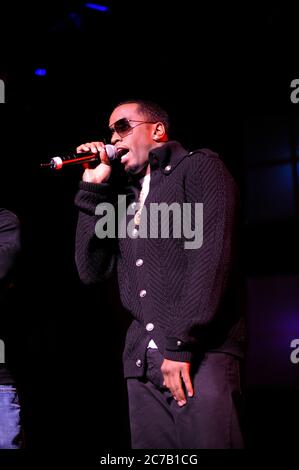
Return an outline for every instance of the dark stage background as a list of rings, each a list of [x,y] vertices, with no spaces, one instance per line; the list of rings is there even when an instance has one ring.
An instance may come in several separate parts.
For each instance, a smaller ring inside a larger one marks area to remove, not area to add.
[[[73,202],[82,170],[76,166],[54,174],[39,168],[39,164],[58,154],[72,152],[78,144],[105,137],[109,113],[120,99],[140,97],[157,101],[172,115],[173,135],[189,149],[208,147],[220,153],[239,184],[243,203],[242,238],[242,260],[246,282],[249,343],[246,372],[245,408],[245,431],[248,449],[294,448],[298,421],[299,365],[290,361],[290,341],[299,337],[299,271],[298,248],[299,180],[299,104],[290,102],[291,81],[298,77],[297,43],[295,14],[286,4],[254,7],[248,1],[237,7],[196,2],[103,2],[108,11],[90,9],[81,1],[63,1],[58,4],[45,2],[1,6],[1,48],[0,77],[5,83],[5,104],[0,105],[1,143],[1,206],[16,211],[22,224],[23,250],[16,276],[15,288],[11,291],[10,338],[5,351],[19,383],[22,400],[27,447],[37,451],[41,449],[86,450],[98,454],[105,448],[130,449],[125,385],[122,376],[121,356],[126,328],[130,319],[119,303],[117,284],[114,279],[101,286],[87,287],[80,284],[74,262],[74,239],[77,215]]]

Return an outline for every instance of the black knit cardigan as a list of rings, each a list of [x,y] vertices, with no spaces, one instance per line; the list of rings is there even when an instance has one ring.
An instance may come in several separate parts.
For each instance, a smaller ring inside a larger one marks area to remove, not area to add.
[[[239,308],[238,279],[236,264],[236,230],[239,208],[238,191],[235,182],[218,155],[207,149],[188,152],[177,141],[171,141],[149,153],[151,171],[150,189],[145,203],[149,227],[150,203],[191,203],[192,210],[191,215],[192,227],[196,227],[194,203],[203,203],[203,243],[199,249],[186,249],[184,236],[175,239],[170,226],[170,237],[146,238],[142,237],[108,238],[99,239],[96,234],[96,225],[100,216],[95,214],[97,205],[106,202],[113,203],[117,209],[118,194],[126,194],[126,206],[137,200],[138,194],[132,180],[127,180],[125,185],[113,182],[113,176],[107,183],[99,184],[81,182],[75,201],[79,211],[76,239],[76,263],[81,280],[88,284],[107,279],[117,267],[120,296],[124,306],[135,317],[128,330],[123,356],[125,377],[136,377],[144,375],[145,353],[149,340],[153,339],[165,358],[178,361],[190,361],[193,357],[206,351],[219,351],[242,356],[244,333],[241,308]],[[126,215],[125,223],[132,222],[133,215]]]

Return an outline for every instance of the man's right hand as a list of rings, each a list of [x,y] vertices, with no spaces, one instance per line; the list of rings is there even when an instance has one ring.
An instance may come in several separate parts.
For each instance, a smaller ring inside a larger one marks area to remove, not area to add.
[[[112,169],[111,168],[110,162],[106,153],[105,146],[104,142],[92,142],[86,143],[81,145],[76,149],[77,153],[91,151],[95,153],[99,151],[101,162],[95,169],[86,168],[84,172],[82,177],[83,181],[93,183],[97,183],[97,184],[106,182],[109,178],[111,174]]]

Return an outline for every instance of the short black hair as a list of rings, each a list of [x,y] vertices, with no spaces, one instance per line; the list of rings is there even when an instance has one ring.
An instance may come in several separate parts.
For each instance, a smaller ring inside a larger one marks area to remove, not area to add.
[[[132,104],[136,103],[139,107],[138,111],[144,115],[150,121],[158,122],[158,121],[162,122],[165,127],[166,133],[169,134],[170,124],[169,115],[161,106],[154,102],[146,100],[138,99],[131,99],[119,102],[115,107],[116,108],[122,105],[128,104]]]

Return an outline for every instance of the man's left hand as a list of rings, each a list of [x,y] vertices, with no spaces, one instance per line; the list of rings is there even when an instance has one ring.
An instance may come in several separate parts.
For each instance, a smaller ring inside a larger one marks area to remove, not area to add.
[[[186,398],[185,393],[183,387],[183,383],[189,397],[193,396],[193,387],[190,376],[190,362],[181,362],[164,359],[162,364],[161,369],[164,379],[164,384],[171,392],[174,398],[177,402],[180,407],[186,404]]]

